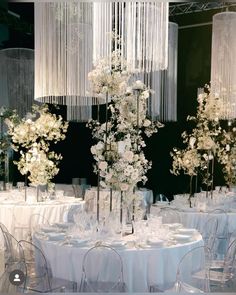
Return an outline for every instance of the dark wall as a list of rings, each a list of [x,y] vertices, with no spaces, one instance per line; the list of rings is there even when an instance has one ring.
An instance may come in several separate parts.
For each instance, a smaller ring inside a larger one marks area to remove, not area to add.
[[[211,40],[212,26],[208,24],[200,26],[185,27],[191,25],[207,23],[212,21],[212,15],[218,11],[214,11],[202,12],[174,17],[170,20],[179,23],[178,62],[178,122],[166,122],[165,127],[151,138],[146,140],[147,144],[145,152],[148,159],[152,161],[152,168],[148,173],[148,181],[146,186],[154,190],[154,193],[163,193],[170,197],[176,193],[187,192],[189,188],[189,178],[184,175],[176,177],[170,173],[171,165],[170,151],[175,147],[182,147],[181,133],[190,127],[186,121],[187,114],[195,114],[197,103],[197,88],[203,87],[205,83],[209,83],[210,79],[211,51]],[[63,159],[60,165],[60,171],[55,180],[56,182],[71,183],[72,177],[87,177],[92,185],[96,185],[96,177],[92,171],[92,157],[90,153],[90,147],[92,143],[91,133],[84,123],[70,123],[66,140],[54,147],[63,154]],[[33,48],[33,33],[31,27],[33,23],[33,5],[28,3],[20,3],[16,4],[9,4],[10,8],[19,12],[24,16],[22,21],[29,23],[28,34],[21,27],[17,30],[9,24],[10,32],[9,40],[5,43],[4,47],[17,46]],[[62,113],[65,114],[65,107],[62,107]]]

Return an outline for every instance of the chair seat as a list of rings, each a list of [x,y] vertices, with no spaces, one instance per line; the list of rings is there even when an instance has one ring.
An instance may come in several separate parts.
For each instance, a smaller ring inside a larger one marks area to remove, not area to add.
[[[37,278],[39,279],[37,281],[36,278],[27,278],[25,289],[30,291],[42,293],[46,293],[54,291],[69,292],[75,292],[77,288],[77,284],[74,282],[69,281],[62,279],[56,278],[52,278],[50,281],[50,287],[49,287],[47,282],[41,278]]]
[[[205,292],[201,290],[186,283],[181,282],[179,286],[179,291],[180,293],[184,292],[189,293],[203,293]]]
[[[209,272],[210,278],[210,282],[213,282],[224,283],[228,281],[233,278],[233,274],[232,273],[226,274],[220,271],[210,270],[210,274]],[[201,271],[194,274],[194,277],[198,279],[203,279],[204,277],[204,275],[203,271]]]
[[[121,292],[126,292],[127,289],[125,283],[121,282],[118,283],[114,282],[102,282],[98,281],[92,282],[90,280],[89,284],[87,281],[84,281],[80,289],[81,292],[101,292],[105,293],[114,292],[114,293]]]
[[[233,278],[233,274],[232,273],[228,273],[226,274],[222,272],[218,271],[215,271],[211,270],[210,273],[210,281],[212,282],[216,282],[225,283],[232,279]]]
[[[216,269],[214,270],[218,269],[216,270],[222,270],[223,272],[224,264],[224,260],[212,260],[211,262],[210,269],[212,270]]]

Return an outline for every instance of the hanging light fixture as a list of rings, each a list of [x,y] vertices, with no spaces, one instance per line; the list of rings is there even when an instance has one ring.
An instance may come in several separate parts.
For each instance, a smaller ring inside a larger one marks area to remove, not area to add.
[[[92,3],[70,2],[60,2],[55,1],[50,3],[38,2],[35,3],[35,100],[48,103],[63,104],[68,106],[67,114],[73,119],[78,119],[85,120],[91,118],[91,106],[100,102],[99,98],[91,97],[89,83],[87,78],[88,74],[92,69],[92,41],[93,43],[92,22],[93,18],[92,11]]]
[[[236,37],[235,33],[236,23],[236,12],[230,12],[228,11],[226,12],[219,13],[213,16],[212,44],[211,71],[211,92],[220,96],[224,101],[224,112],[223,119],[231,119],[236,118],[236,65],[235,61],[236,45]]]
[[[168,43],[168,68],[165,70],[156,71],[150,74],[151,78],[150,87],[154,90],[154,94],[152,94],[148,108],[150,114],[152,118],[157,119],[161,121],[177,121],[177,72],[178,38],[178,24],[171,22],[169,22]]]
[[[67,115],[74,120],[79,119],[83,121],[91,117],[91,105],[104,103],[103,98],[92,97],[87,76],[92,68],[92,64],[102,58],[111,56],[113,49],[120,49],[123,57],[128,61],[129,69],[133,72],[149,72],[167,67],[168,16],[168,3],[152,2],[102,2],[98,3],[60,2],[55,1],[51,3],[35,2],[35,99],[41,102],[63,104],[67,105]],[[120,42],[111,38],[111,31],[119,37]]]
[[[124,1],[122,2],[94,2],[94,12],[93,10],[94,20],[93,26],[94,28],[93,42],[94,46],[93,57],[94,62],[102,58],[111,56],[112,51],[117,48],[121,50],[121,54],[127,62],[130,72],[149,72],[167,68],[168,22],[168,2],[142,2]],[[114,42],[110,36],[112,31],[117,37]]]
[[[4,106],[11,109],[16,109],[18,114],[22,117],[26,115],[27,112],[31,111],[31,107],[33,103],[34,87],[34,50],[25,48],[9,48],[0,50],[0,107]]]

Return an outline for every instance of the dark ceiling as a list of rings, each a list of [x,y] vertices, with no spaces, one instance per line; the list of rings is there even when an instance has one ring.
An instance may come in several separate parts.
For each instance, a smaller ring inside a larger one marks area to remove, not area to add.
[[[19,2],[17,3],[11,2],[7,3],[7,0],[0,0],[0,24],[4,24],[8,27],[9,33],[9,40],[8,40],[0,45],[0,48],[13,47],[17,47],[22,46],[32,48],[34,47],[34,4],[32,3]],[[181,2],[170,3],[170,11],[172,15],[169,20],[175,22],[181,27],[182,26],[196,25],[212,21],[212,17],[215,13],[220,12],[225,10],[226,3],[221,1],[214,2]],[[236,3],[229,2],[229,10],[236,10]],[[217,9],[218,6],[220,2],[224,7]],[[202,8],[203,11],[199,12]]]

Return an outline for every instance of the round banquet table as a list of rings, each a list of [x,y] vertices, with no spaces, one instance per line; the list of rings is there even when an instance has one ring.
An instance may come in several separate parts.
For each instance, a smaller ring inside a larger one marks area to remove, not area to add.
[[[189,228],[194,228],[203,233],[204,231],[204,227],[206,223],[209,218],[216,217],[218,221],[218,225],[217,234],[220,238],[217,241],[215,246],[216,248],[215,250],[218,256],[222,258],[227,248],[228,243],[230,235],[236,230],[236,209],[231,209],[232,212],[227,212],[226,211],[227,215],[220,213],[215,213],[211,211],[215,209],[210,209],[205,212],[200,212],[195,208],[191,208],[183,206],[182,208],[178,207],[178,208],[164,204],[162,205],[165,207],[169,206],[169,207],[175,209],[178,213],[180,217],[180,221],[184,227]],[[151,213],[158,216],[161,209],[161,205],[160,202],[156,207],[154,204],[151,208]]]
[[[40,220],[40,216],[42,216],[51,224],[58,222],[62,222],[65,217],[63,216],[71,209],[76,207],[80,208],[84,206],[84,202],[81,199],[69,197],[65,197],[57,200],[49,200],[42,202],[26,203],[28,202],[7,199],[1,200],[0,198],[0,222],[4,224],[12,235],[18,240],[26,239],[29,232],[30,224],[30,217],[35,214],[36,214],[35,218]]]
[[[212,209],[208,211],[204,212],[200,212],[195,208],[185,208],[187,207],[179,208],[175,208],[174,206],[170,206],[164,202],[163,206],[159,205],[160,206],[155,206],[155,203],[151,208],[151,213],[158,216],[161,209],[161,207],[168,207],[175,209],[179,214],[181,223],[187,228],[194,228],[201,232],[203,232],[205,224],[208,218],[213,217],[217,217],[218,221],[218,233],[222,234],[227,226],[228,226],[228,232],[229,234],[236,230],[236,212],[235,208],[230,210],[235,212],[227,212],[226,210],[227,216],[226,218],[224,214],[218,213],[212,213]]]
[[[178,265],[183,255],[192,249],[199,246],[203,246],[204,243],[200,234],[198,233],[193,241],[182,244],[178,244],[170,246],[157,247],[153,246],[147,246],[143,248],[126,247],[121,249],[119,248],[115,248],[120,255],[123,261],[124,279],[129,292],[148,292],[147,280],[149,275],[151,274],[152,282],[159,285],[169,287],[174,284]],[[43,251],[52,269],[53,276],[59,278],[77,282],[78,286],[80,285],[82,274],[82,261],[85,254],[92,245],[88,246],[76,245],[66,245],[59,241],[48,240],[39,233],[34,234],[34,241]],[[198,257],[193,257],[196,262],[194,265],[198,265]],[[96,267],[96,261],[94,261],[94,267]]]

